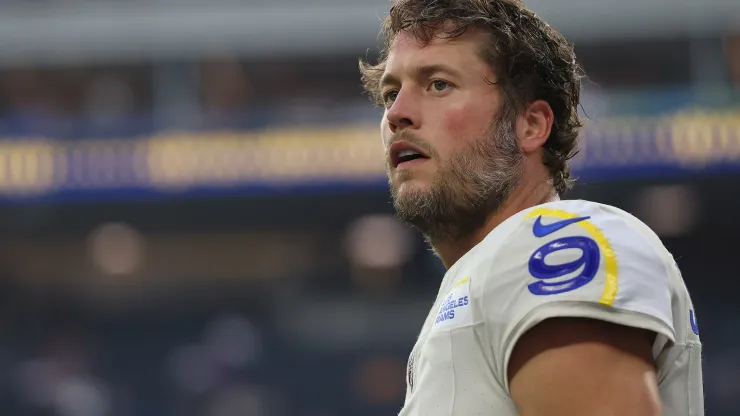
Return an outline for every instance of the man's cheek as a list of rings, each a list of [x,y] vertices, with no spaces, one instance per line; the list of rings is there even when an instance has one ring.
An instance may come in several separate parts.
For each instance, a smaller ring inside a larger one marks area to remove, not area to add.
[[[466,142],[480,129],[478,125],[479,124],[478,115],[475,109],[462,107],[456,108],[454,107],[445,112],[442,122],[442,129],[447,137],[454,142]]]

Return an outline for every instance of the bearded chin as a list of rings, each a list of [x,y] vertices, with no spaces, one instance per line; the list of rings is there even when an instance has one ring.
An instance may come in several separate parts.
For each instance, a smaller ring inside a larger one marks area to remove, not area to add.
[[[391,194],[396,212],[399,218],[419,230],[432,245],[454,242],[472,233],[483,226],[489,217],[497,212],[519,183],[523,173],[524,156],[518,148],[513,131],[498,131],[492,140],[483,140],[467,149],[462,150],[452,156],[445,165],[441,167],[431,185],[424,189],[407,189],[401,193],[393,183],[390,184]]]

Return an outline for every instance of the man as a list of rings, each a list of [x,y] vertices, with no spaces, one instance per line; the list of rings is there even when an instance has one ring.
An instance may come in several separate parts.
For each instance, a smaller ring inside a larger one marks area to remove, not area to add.
[[[409,358],[406,401],[401,416],[473,415],[582,416],[703,415],[701,348],[692,304],[674,259],[648,227],[624,211],[593,202],[558,200],[572,184],[568,161],[574,155],[581,124],[578,114],[580,75],[571,46],[518,0],[408,0],[396,2],[382,28],[386,43],[378,65],[360,64],[365,87],[385,110],[381,125],[394,207],[401,218],[420,230],[448,269],[435,302]]]

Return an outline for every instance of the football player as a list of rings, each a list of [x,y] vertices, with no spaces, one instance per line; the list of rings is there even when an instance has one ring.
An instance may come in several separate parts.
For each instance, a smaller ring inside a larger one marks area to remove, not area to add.
[[[575,153],[582,124],[578,114],[581,72],[567,40],[517,0],[398,0],[383,24],[384,47],[378,64],[360,63],[365,88],[385,110],[381,124],[391,194],[398,216],[421,231],[448,270],[409,359],[406,398],[401,416],[469,416],[473,415],[582,416],[703,415],[701,345],[691,300],[672,256],[648,227],[625,211],[592,202],[559,200],[573,183],[568,162]]]

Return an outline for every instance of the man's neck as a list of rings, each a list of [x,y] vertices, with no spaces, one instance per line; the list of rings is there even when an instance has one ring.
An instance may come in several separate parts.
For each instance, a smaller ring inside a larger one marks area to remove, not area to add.
[[[440,258],[447,269],[457,262],[461,257],[479,243],[494,229],[508,218],[524,210],[537,205],[558,200],[559,197],[549,180],[539,180],[537,181],[523,182],[497,211],[491,213],[483,225],[474,232],[454,241],[433,244],[434,250]]]

